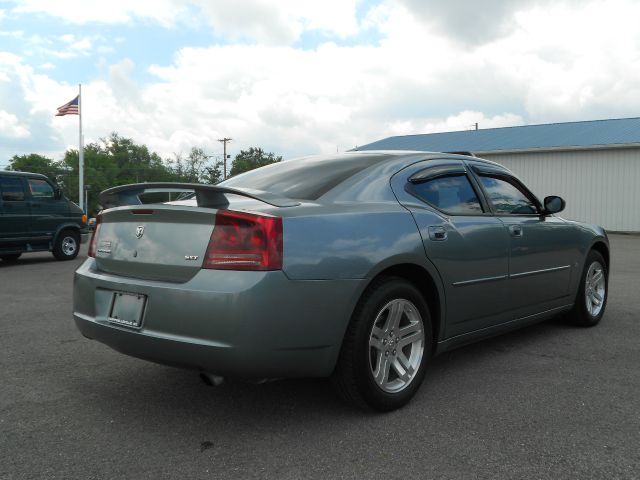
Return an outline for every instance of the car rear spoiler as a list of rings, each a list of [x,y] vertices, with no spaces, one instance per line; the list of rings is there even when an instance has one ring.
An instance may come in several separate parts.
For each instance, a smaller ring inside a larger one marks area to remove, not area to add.
[[[297,201],[259,190],[232,188],[223,186],[188,183],[158,182],[141,183],[118,186],[102,191],[99,196],[99,202],[104,209],[130,205],[139,205],[143,204],[139,196],[145,193],[195,193],[196,202],[199,207],[217,208],[227,206],[229,202],[225,195],[230,194],[251,198],[277,207],[290,207],[300,205]]]

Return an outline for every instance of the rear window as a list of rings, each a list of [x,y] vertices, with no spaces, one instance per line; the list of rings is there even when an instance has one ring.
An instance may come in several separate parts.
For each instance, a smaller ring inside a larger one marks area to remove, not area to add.
[[[252,189],[265,191],[293,199],[316,200],[324,194],[350,177],[367,168],[383,161],[388,157],[378,156],[353,155],[353,157],[341,157],[305,158],[286,161],[253,170],[224,181],[220,185],[225,186]]]

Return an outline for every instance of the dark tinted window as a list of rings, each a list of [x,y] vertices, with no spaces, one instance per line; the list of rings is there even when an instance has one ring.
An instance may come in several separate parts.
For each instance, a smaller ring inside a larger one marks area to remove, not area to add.
[[[222,182],[222,186],[245,188],[265,191],[294,199],[315,200],[350,177],[368,167],[384,161],[385,157],[354,154],[353,157],[333,157],[301,159],[286,161],[271,165],[242,174]]]
[[[22,181],[19,177],[6,177],[0,176],[0,190],[2,193],[2,201],[20,201],[24,200],[24,191]]]
[[[28,179],[28,182],[32,197],[35,198],[54,198],[54,192],[52,187],[47,181],[38,179]]]
[[[535,204],[523,191],[521,191],[517,186],[502,178],[493,177],[481,175],[480,179],[497,213],[516,214],[534,214],[539,213]]]
[[[427,181],[415,184],[409,186],[410,192],[419,198],[445,212],[455,215],[465,215],[482,213],[482,209],[479,200],[466,175],[438,177]]]

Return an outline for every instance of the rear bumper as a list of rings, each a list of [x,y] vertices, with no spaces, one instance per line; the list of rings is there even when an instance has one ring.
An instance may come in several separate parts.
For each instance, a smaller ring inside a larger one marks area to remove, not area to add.
[[[74,274],[74,321],[83,335],[101,342],[125,354],[159,363],[205,371],[224,376],[269,377],[328,376],[333,370],[351,312],[364,285],[362,280],[321,281],[291,281],[281,272],[248,272],[201,270],[188,282],[179,284],[135,279],[105,274],[96,270],[94,258],[89,258]],[[140,330],[111,324],[107,319],[114,290],[147,295],[147,305]]]

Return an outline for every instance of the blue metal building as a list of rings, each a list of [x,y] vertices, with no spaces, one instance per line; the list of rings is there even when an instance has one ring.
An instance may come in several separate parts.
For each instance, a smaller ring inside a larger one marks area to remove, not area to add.
[[[519,176],[540,197],[553,194],[562,195],[567,201],[567,208],[563,216],[602,225],[611,231],[640,231],[640,118],[626,118],[523,126],[389,137],[358,147],[357,150],[410,150],[438,152],[471,152],[476,155],[503,164]]]

